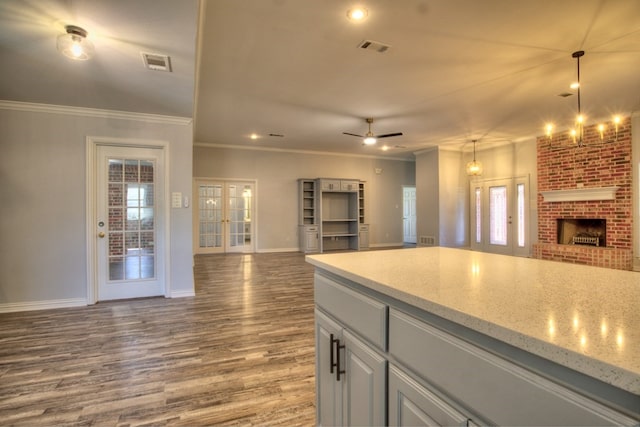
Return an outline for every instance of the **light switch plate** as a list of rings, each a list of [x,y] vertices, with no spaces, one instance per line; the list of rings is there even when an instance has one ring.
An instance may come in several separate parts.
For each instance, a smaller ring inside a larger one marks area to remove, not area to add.
[[[181,208],[182,206],[182,193],[180,192],[173,192],[172,195],[172,200],[171,204],[172,208]]]

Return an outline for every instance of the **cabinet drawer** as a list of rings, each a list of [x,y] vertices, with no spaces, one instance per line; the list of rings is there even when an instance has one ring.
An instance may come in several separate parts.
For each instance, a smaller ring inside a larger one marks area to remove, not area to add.
[[[387,306],[380,302],[316,273],[314,277],[314,288],[316,304],[342,322],[346,327],[362,336],[382,350],[386,350],[387,314]]]
[[[353,181],[341,180],[340,185],[341,191],[350,191],[354,192],[359,190],[359,182],[357,181]]]
[[[389,352],[399,361],[435,387],[448,393],[451,399],[462,403],[474,413],[496,425],[634,425],[635,421],[604,406],[449,334],[422,321],[392,308],[389,314]]]
[[[320,182],[320,187],[322,191],[341,191],[341,181],[339,180],[327,179],[321,179]]]

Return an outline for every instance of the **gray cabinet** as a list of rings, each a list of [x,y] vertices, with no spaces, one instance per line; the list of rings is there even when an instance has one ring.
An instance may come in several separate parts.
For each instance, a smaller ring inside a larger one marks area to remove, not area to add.
[[[359,248],[362,249],[369,249],[369,225],[367,224],[360,224],[359,227]]]
[[[320,270],[315,273],[317,396],[318,424],[323,425],[390,425],[394,426],[439,425],[492,425],[535,426],[566,425],[595,426],[616,425],[637,426],[639,421],[623,409],[629,403],[606,402],[613,398],[611,391],[582,377],[573,379],[574,373],[563,373],[564,368],[539,359],[530,354],[518,355],[504,345],[473,334],[460,325],[450,324],[423,310],[400,304],[395,300],[367,289],[344,278]]]
[[[385,393],[386,359],[375,350],[343,326],[319,310],[316,310],[316,352],[317,423],[322,426],[350,426],[354,425],[365,426],[383,425],[385,421]]]
[[[303,252],[308,253],[314,253],[319,251],[319,227],[316,225],[303,225],[299,227],[300,247]]]
[[[323,277],[317,277],[315,285],[316,297],[316,378],[317,400],[317,424],[324,426],[357,425],[366,426],[384,425],[386,421],[386,370],[387,362],[382,353],[386,329],[384,324],[387,314],[386,306],[366,296],[351,291]]]

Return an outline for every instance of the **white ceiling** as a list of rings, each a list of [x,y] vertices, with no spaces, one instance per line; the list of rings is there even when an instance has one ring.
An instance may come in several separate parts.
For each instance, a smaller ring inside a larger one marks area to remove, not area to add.
[[[1,0],[0,5],[0,99],[59,104],[189,117],[195,117],[195,143],[338,152],[394,157],[413,157],[413,152],[436,145],[469,148],[471,139],[478,139],[478,149],[484,144],[524,141],[543,133],[544,122],[554,119],[560,128],[569,128],[576,109],[576,96],[559,97],[576,78],[576,63],[570,54],[578,49],[587,52],[581,61],[582,108],[591,121],[618,113],[627,114],[640,108],[640,0],[359,0],[369,11],[368,19],[358,24],[347,19],[346,10],[355,3],[343,0],[205,0],[198,33],[198,0]],[[97,55],[89,62],[75,63],[55,52],[55,39],[66,23],[83,26],[94,40]],[[139,51],[171,55],[174,73],[144,70]],[[376,147],[363,147],[360,140],[341,132],[364,134],[367,130],[366,117],[374,117],[373,133],[404,132],[403,136],[379,140]],[[365,38],[392,45],[386,53],[357,49]],[[383,153],[379,148],[385,142],[394,148]],[[249,138],[251,132],[260,135],[256,141]]]

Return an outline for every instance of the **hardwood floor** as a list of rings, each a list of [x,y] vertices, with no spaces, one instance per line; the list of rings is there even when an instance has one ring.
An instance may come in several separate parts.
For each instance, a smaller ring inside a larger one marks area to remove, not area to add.
[[[158,298],[101,303],[90,307],[0,314],[0,424],[28,426],[69,425],[73,426],[208,425],[315,425],[314,345],[312,268],[300,253],[224,255],[199,255],[195,263],[196,298],[170,299]]]

